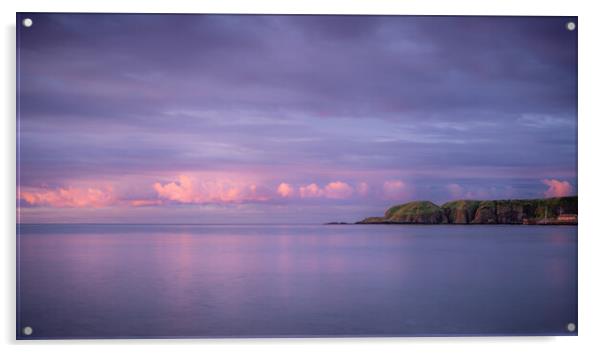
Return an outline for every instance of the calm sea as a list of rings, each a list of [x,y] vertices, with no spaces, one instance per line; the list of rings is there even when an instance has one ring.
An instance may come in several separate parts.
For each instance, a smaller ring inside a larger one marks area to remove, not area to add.
[[[568,323],[577,323],[577,226],[499,226],[275,225],[22,225],[18,229],[18,275],[17,338],[201,337],[465,335],[566,335]],[[34,329],[30,337],[21,332],[25,325]]]

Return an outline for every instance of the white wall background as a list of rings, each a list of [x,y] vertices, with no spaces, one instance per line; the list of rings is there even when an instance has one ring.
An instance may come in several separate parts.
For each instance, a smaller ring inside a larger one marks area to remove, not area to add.
[[[548,353],[562,352],[601,351],[602,325],[601,301],[602,231],[599,207],[602,199],[599,185],[602,181],[600,162],[602,152],[601,109],[602,23],[602,12],[594,1],[518,0],[473,1],[465,0],[376,0],[366,1],[340,0],[316,0],[294,1],[263,0],[245,1],[225,0],[212,2],[177,0],[105,0],[101,1],[63,0],[5,0],[0,2],[1,32],[1,87],[0,164],[1,168],[0,199],[0,223],[3,231],[0,235],[0,277],[0,340],[5,352],[29,351],[60,352],[116,352],[136,350],[151,352],[183,352],[243,350],[253,352],[304,352],[310,350],[353,352],[367,351],[390,352],[403,350],[421,352],[501,352],[544,351]],[[155,340],[61,341],[15,342],[15,89],[15,15],[17,11],[29,12],[158,12],[225,13],[303,13],[394,14],[519,15],[579,15],[579,234],[579,337],[509,338],[402,338],[366,339],[252,339],[226,340]]]

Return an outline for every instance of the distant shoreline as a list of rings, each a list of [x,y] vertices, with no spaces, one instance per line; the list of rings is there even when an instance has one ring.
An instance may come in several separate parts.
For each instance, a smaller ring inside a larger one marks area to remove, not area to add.
[[[410,223],[403,223],[385,222],[379,223],[349,222],[329,222],[321,224],[323,225],[334,226],[339,225],[343,226],[358,225],[389,225],[396,226],[400,225],[423,226],[439,226],[437,225],[446,226],[498,226],[502,225],[521,226],[578,226],[578,223],[558,223],[536,224],[509,223],[492,223],[488,224],[472,223]]]
[[[578,201],[577,196],[536,199],[480,200],[461,200],[451,201],[439,206],[430,201],[415,201],[390,207],[383,216],[369,217],[355,223],[337,222],[329,222],[325,225],[368,224],[377,224],[410,225],[419,224],[432,225],[436,224],[451,225],[494,225],[499,224],[522,225],[578,225]]]

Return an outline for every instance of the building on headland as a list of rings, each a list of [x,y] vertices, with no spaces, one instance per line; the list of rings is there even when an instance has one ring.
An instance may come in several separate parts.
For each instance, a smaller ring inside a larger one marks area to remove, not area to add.
[[[557,221],[561,222],[572,223],[577,223],[577,214],[560,214],[557,219]]]
[[[561,214],[556,218],[550,218],[544,217],[543,219],[529,218],[523,218],[523,225],[574,225],[578,224],[578,214]]]

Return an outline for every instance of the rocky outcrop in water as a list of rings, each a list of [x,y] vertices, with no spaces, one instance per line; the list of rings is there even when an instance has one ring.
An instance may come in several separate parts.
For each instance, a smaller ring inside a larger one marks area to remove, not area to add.
[[[516,200],[460,200],[449,202],[439,206],[429,201],[416,201],[394,206],[388,209],[383,217],[369,217],[357,223],[362,224],[577,224],[578,201],[576,196],[542,199]]]

